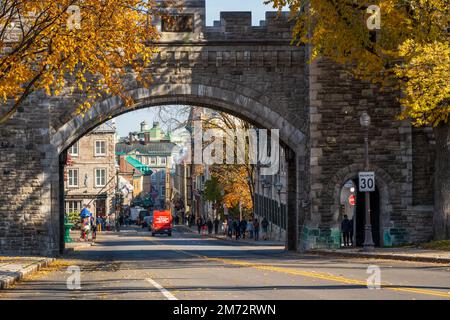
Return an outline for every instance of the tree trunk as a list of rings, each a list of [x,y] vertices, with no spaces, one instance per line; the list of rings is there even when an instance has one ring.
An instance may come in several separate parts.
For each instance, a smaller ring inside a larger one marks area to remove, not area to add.
[[[436,153],[435,176],[435,197],[433,222],[434,238],[437,240],[441,240],[450,238],[450,177],[450,122],[440,125],[434,129],[434,133],[436,141]]]

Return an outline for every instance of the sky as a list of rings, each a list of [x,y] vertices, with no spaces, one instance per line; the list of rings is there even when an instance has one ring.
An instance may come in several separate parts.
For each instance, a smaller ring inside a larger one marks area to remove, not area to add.
[[[258,26],[260,20],[265,20],[265,11],[275,11],[271,6],[263,4],[264,0],[206,0],[206,13],[207,25],[209,26],[213,25],[213,20],[220,20],[220,11],[252,11],[252,15],[253,25]],[[138,131],[140,123],[145,120],[151,125],[153,122],[158,120],[155,114],[155,108],[148,108],[132,112],[130,112],[115,119],[119,136],[128,136],[128,132]]]
[[[206,0],[206,17],[208,26],[212,26],[214,20],[220,20],[220,11],[252,11],[252,15],[253,25],[258,26],[260,21],[265,19],[265,11],[275,11],[270,5],[263,5],[264,0]]]

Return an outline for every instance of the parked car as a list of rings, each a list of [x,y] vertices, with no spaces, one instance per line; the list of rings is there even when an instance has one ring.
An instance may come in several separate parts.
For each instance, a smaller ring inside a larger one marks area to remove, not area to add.
[[[150,232],[152,230],[153,220],[153,214],[151,214],[149,215],[144,217],[143,223],[142,226],[144,228],[148,228]]]

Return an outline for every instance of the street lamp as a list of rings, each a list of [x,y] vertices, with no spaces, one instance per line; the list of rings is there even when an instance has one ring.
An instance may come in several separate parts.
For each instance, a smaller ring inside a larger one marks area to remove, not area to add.
[[[271,185],[269,181],[265,178],[262,180],[263,194],[263,201],[266,203],[265,199],[264,201],[265,195],[265,189],[270,189],[271,187]],[[266,212],[268,211],[266,206],[263,205],[263,216],[267,218],[271,221],[271,218],[270,213]]]
[[[279,220],[279,228],[280,238],[281,240],[282,226],[283,225],[282,221],[281,202],[281,193],[283,188],[283,184],[279,180],[275,185],[278,195],[278,211],[280,219]]]
[[[363,246],[365,251],[373,251],[374,247],[372,232],[371,219],[370,196],[370,192],[365,192],[365,238]],[[365,129],[365,135],[364,139],[365,145],[365,170],[368,171],[369,169],[369,128],[371,124],[371,117],[365,110],[360,117],[360,122],[361,126]]]

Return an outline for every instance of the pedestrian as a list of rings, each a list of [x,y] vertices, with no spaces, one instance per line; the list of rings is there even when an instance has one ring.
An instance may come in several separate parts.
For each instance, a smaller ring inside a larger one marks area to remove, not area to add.
[[[81,231],[80,240],[86,240],[87,235],[88,237],[88,233],[85,232],[88,231],[86,227],[86,223],[87,223],[89,218],[91,215],[90,209],[90,205],[89,204],[85,204],[80,214],[81,226]]]
[[[92,238],[92,242],[95,242],[96,238],[97,228],[96,220],[94,216],[91,214],[89,221],[90,221],[90,227]]]
[[[255,219],[253,223],[254,237],[256,242],[257,241],[259,240],[259,235],[260,225],[258,219]]]
[[[97,229],[98,230],[96,231],[101,233],[103,229],[102,227],[103,225],[102,218],[98,216],[96,220]]]
[[[85,242],[89,241],[89,236],[91,228],[90,227],[90,216],[88,216],[84,218],[82,228],[82,240],[87,241]]]
[[[233,223],[232,218],[228,218],[227,221],[227,234],[229,238],[232,238],[233,234]]]
[[[233,231],[235,236],[235,240],[238,240],[240,236],[239,227],[239,222],[236,220],[234,220],[233,223]]]
[[[352,222],[349,220],[347,215],[344,215],[344,218],[342,222],[341,223],[341,230],[343,234],[343,237],[344,247],[346,247],[350,246],[350,235],[352,231],[353,227],[352,226]]]
[[[207,226],[208,230],[208,234],[211,235],[213,230],[214,225],[212,221],[210,220],[212,219],[208,219]]]
[[[218,234],[219,226],[220,222],[217,216],[214,220],[214,231],[216,235]]]
[[[199,217],[197,220],[197,224],[198,234],[201,234],[202,224],[202,219]]]
[[[244,218],[240,223],[240,229],[243,240],[244,238],[245,240],[247,228],[247,222]]]
[[[207,222],[206,218],[203,217],[202,219],[201,226],[202,231],[202,235],[206,235],[207,233],[208,228],[207,226]]]
[[[253,239],[254,233],[253,235],[254,231],[252,218],[251,220],[250,218],[247,224],[247,231],[249,235],[249,238],[252,239]]]
[[[263,232],[263,237],[265,241],[268,240],[268,228],[269,224],[268,220],[264,217],[261,223],[261,225]]]

